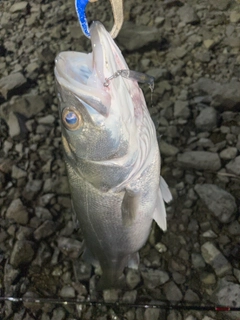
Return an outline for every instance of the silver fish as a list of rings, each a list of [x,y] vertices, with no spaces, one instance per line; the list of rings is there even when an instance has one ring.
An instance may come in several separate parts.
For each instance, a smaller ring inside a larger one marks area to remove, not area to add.
[[[155,128],[148,111],[143,94],[136,81],[119,76],[109,81],[108,86],[104,86],[105,81],[109,78],[118,70],[126,70],[128,67],[119,49],[108,32],[100,22],[93,22],[90,28],[91,40],[93,52],[88,54],[76,52],[63,52],[58,55],[55,61],[55,74],[62,132],[62,139],[74,211],[76,215],[85,240],[85,254],[94,266],[99,261],[102,271],[102,276],[99,283],[99,288],[108,288],[116,286],[126,266],[137,268],[139,260],[138,251],[146,242],[154,219],[162,230],[166,230],[166,213],[163,200],[171,201],[171,194],[167,185],[160,176],[160,156]]]

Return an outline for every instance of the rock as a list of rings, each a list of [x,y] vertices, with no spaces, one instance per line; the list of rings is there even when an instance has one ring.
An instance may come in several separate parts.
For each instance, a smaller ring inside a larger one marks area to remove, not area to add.
[[[234,218],[237,210],[237,206],[235,200],[235,199],[231,194],[217,186],[212,184],[202,184],[204,185],[197,184],[194,189],[196,191],[200,198],[208,208],[215,217],[222,223],[227,223],[231,222]]]
[[[205,263],[201,254],[199,253],[192,253],[191,256],[192,263],[194,268],[199,269],[199,268],[203,268],[205,267]]]
[[[138,270],[136,270],[129,268],[128,270],[127,268],[126,281],[127,285],[130,289],[134,289],[141,281],[141,278]]]
[[[21,11],[26,11],[28,6],[28,2],[26,1],[19,1],[21,2],[17,2],[12,5],[9,10],[11,13],[15,13]]]
[[[163,290],[166,296],[167,300],[171,301],[172,302],[176,302],[182,300],[183,296],[180,290],[176,284],[172,281],[170,281],[164,285]]]
[[[195,124],[197,128],[201,131],[210,131],[217,126],[217,113],[215,109],[211,107],[206,107],[200,111],[200,113],[195,120]]]
[[[159,145],[160,151],[163,156],[175,156],[179,151],[179,149],[174,146],[169,144],[163,140],[161,138]]]
[[[132,304],[136,302],[137,294],[137,290],[134,290],[130,291],[126,291],[124,294],[122,299],[124,303],[127,303]]]
[[[21,89],[26,85],[27,81],[23,74],[19,72],[15,73],[13,73],[0,79],[0,92],[5,99],[10,99],[8,98],[17,92],[17,90]]]
[[[45,181],[43,189],[44,193],[52,192],[56,192],[58,194],[69,194],[70,192],[69,187],[68,180],[67,176],[62,176],[58,177],[54,177],[46,180]]]
[[[240,175],[240,156],[237,157],[233,160],[229,162],[226,166],[227,171],[231,173],[236,175]]]
[[[190,114],[190,110],[188,105],[189,105],[187,101],[185,101],[177,100],[174,105],[174,117],[178,118],[187,119],[189,118]]]
[[[15,165],[13,165],[12,168],[12,178],[17,179],[23,178],[27,176],[27,172],[24,170],[23,170]]]
[[[66,286],[63,286],[59,293],[59,295],[63,298],[74,298],[75,296],[75,291],[73,287],[68,285],[64,285]]]
[[[45,220],[36,230],[35,229],[34,236],[36,240],[40,240],[46,238],[51,235],[56,231],[57,226],[55,222],[49,220]]]
[[[213,101],[212,102],[212,106],[221,110],[239,110],[240,104],[240,93],[239,89],[240,85],[240,82],[236,81],[237,80],[233,80],[230,82],[222,85],[214,90],[212,94]]]
[[[41,48],[38,52],[38,56],[40,61],[46,63],[44,64],[49,63],[53,63],[55,58],[55,55],[54,54],[49,47],[44,47],[46,48]]]
[[[211,265],[215,272],[218,277],[222,277],[230,272],[232,268],[230,264],[221,252],[216,248],[214,244],[210,242],[205,242],[201,247],[201,249],[202,255],[206,263]]]
[[[158,320],[159,318],[160,313],[160,309],[156,309],[148,308],[150,309],[146,309],[144,312],[144,320]]]
[[[54,123],[55,119],[56,118],[52,115],[50,114],[44,117],[40,117],[42,118],[37,119],[38,123],[43,124],[50,125]]]
[[[140,271],[144,281],[144,285],[149,289],[153,289],[160,285],[161,285],[165,283],[169,280],[169,276],[168,276],[167,272],[161,271],[162,270],[152,269],[149,268],[145,270]]]
[[[196,13],[196,12],[193,7],[187,4],[183,6],[177,12],[180,17],[181,21],[185,24],[195,24],[199,23],[199,18]]]
[[[208,48],[208,50],[213,48],[216,43],[213,39],[206,39],[206,41],[205,39],[203,43],[205,47],[207,50]]]
[[[17,268],[23,265],[27,264],[32,261],[34,254],[33,243],[29,241],[23,240],[18,240],[20,241],[16,241],[16,242],[11,253],[10,260],[10,264],[15,268]]]
[[[134,51],[156,42],[160,42],[160,34],[158,29],[154,27],[144,26],[138,26],[130,22],[125,22],[118,36],[117,41],[121,47],[129,51]],[[131,33],[128,31],[131,30]]]
[[[237,148],[233,147],[229,147],[225,149],[220,152],[220,154],[219,154],[221,159],[226,160],[230,160],[235,158],[237,154],[238,151]]]
[[[209,1],[211,5],[214,9],[215,9],[219,10],[224,11],[229,7],[232,1],[230,0],[219,0],[216,2],[215,0],[211,0]]]
[[[34,180],[29,180],[26,185],[24,189],[22,195],[23,193],[24,198],[28,200],[33,200],[39,192],[41,190],[43,182],[42,180],[37,180],[38,179]]]
[[[21,128],[18,117],[15,113],[12,112],[11,111],[7,120],[7,124],[9,128],[9,133],[10,137],[14,138],[19,136],[21,133]]]
[[[195,84],[193,84],[193,88],[197,91],[201,93],[207,94],[211,96],[214,91],[219,89],[220,91],[221,85],[221,84],[211,79],[207,78],[199,78]]]
[[[20,198],[13,200],[7,210],[6,214],[6,218],[11,219],[12,219],[17,223],[19,224],[26,225],[28,221],[29,217],[29,215],[25,207],[20,199]]]
[[[13,99],[8,103],[4,104],[0,106],[0,117],[5,118],[3,119],[8,119],[10,113],[17,113],[22,115],[26,118],[28,119],[42,111],[45,107],[45,103],[42,97],[37,95],[27,94],[28,95],[23,95],[21,98]]]
[[[103,293],[103,298],[106,303],[113,303],[118,301],[118,291],[115,289],[110,289],[108,290],[104,290]]]
[[[218,285],[211,296],[211,300],[214,304],[232,307],[240,307],[240,285],[235,283],[228,282],[223,280],[222,280],[218,282]],[[230,318],[232,319],[239,320],[240,318],[240,311],[236,311],[231,313],[229,313]]]
[[[60,237],[58,240],[58,247],[61,251],[61,252],[67,256],[72,259],[77,259],[80,255],[82,253],[83,247],[82,243],[79,241],[75,239],[63,237]]]
[[[240,20],[240,13],[237,11],[232,11],[230,14],[230,22],[234,23],[238,23]]]
[[[205,151],[187,151],[182,154],[178,154],[177,159],[179,165],[184,168],[188,169],[205,170],[216,171],[220,169],[221,168],[221,164],[220,159],[217,153],[213,153]]]

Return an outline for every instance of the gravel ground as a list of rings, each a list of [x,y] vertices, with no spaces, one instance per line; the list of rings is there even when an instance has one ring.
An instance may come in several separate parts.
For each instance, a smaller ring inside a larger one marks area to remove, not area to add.
[[[136,303],[158,303],[163,299],[173,304],[204,305],[222,304],[240,307],[240,221],[239,217],[240,193],[240,84],[238,80],[240,72],[240,1],[228,0],[125,0],[125,23],[117,41],[131,69],[151,74],[157,79],[151,102],[151,92],[147,87],[143,87],[150,112],[157,128],[162,158],[162,173],[171,188],[174,200],[168,207],[168,230],[164,234],[154,225],[148,243],[140,252],[141,260],[139,271],[126,270],[127,291],[110,290],[98,295],[94,294],[94,281],[98,272],[82,261],[77,260],[81,245],[82,237],[74,228],[71,218],[70,198],[61,145],[61,136],[57,103],[54,88],[54,58],[58,52],[66,50],[91,51],[89,40],[83,36],[77,22],[73,0],[59,1],[42,0],[24,1],[2,0],[0,4],[0,226],[0,286],[1,296],[59,298],[76,298],[86,301],[90,298],[96,301]],[[86,306],[27,303],[13,303],[9,301],[1,304],[0,319],[27,320],[31,319],[50,320],[72,319],[189,320],[240,319],[240,312],[218,312],[210,311],[145,309],[126,307]],[[88,19],[100,19],[110,30],[112,22],[109,0],[88,5]],[[78,275],[74,274],[72,267],[78,263]]]

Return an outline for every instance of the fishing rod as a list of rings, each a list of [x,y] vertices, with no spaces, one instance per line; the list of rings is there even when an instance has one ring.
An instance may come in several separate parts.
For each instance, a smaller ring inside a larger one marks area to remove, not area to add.
[[[56,298],[45,298],[17,297],[0,297],[0,302],[9,301],[15,303],[20,303],[18,302],[27,303],[48,303],[62,305],[79,305],[90,306],[103,307],[101,306],[110,307],[120,307],[139,308],[146,309],[153,308],[151,309],[174,310],[179,310],[177,311],[184,310],[205,311],[228,312],[233,312],[240,311],[240,307],[221,306],[211,305],[186,305],[172,304],[165,301],[159,301],[159,303],[134,303],[116,302],[94,301],[84,301],[77,299],[64,299],[64,300]]]

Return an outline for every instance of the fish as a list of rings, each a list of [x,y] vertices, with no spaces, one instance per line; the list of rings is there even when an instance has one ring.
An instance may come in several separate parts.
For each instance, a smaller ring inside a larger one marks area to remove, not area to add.
[[[56,90],[58,99],[63,149],[70,188],[73,212],[77,219],[83,235],[85,248],[83,255],[92,265],[101,267],[102,274],[97,286],[101,290],[118,287],[121,283],[125,267],[138,268],[139,260],[139,251],[147,241],[154,219],[163,232],[167,229],[166,218],[166,211],[164,201],[168,202],[172,199],[170,191],[165,181],[160,175],[160,154],[154,125],[147,108],[143,93],[136,80],[120,76],[112,77],[119,70],[127,70],[128,66],[119,48],[103,25],[98,21],[94,21],[90,27],[92,53],[84,53],[69,51],[59,53],[55,60],[55,68]]]

